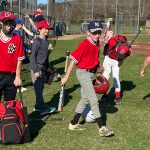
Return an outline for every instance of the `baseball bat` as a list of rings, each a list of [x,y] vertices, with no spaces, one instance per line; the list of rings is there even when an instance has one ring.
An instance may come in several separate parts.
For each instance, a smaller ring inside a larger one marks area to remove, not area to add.
[[[134,42],[137,38],[143,29],[141,28],[140,28],[138,33],[136,34],[134,38],[129,45],[130,48]]]
[[[60,112],[64,111],[63,110],[64,101],[64,97],[65,93],[64,94],[65,86],[66,85],[61,85],[61,89],[59,98],[58,109],[57,111]],[[70,53],[68,50],[66,53],[66,60],[65,65],[64,74],[66,74],[68,62],[69,57]]]

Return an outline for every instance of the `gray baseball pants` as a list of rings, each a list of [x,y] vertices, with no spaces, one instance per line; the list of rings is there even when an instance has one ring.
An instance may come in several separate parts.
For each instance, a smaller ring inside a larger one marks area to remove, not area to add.
[[[77,77],[81,86],[81,98],[78,104],[75,112],[78,113],[82,114],[82,113],[84,110],[86,106],[90,104],[91,108],[92,111],[95,118],[97,118],[101,117],[99,106],[98,99],[95,92],[92,81],[93,79],[92,80],[93,76],[93,73],[86,71],[88,70],[82,69],[77,69],[76,74]]]

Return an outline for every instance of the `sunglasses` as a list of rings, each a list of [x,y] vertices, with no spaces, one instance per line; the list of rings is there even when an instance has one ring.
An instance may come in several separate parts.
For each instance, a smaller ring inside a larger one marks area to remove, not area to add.
[[[91,35],[101,35],[102,32],[100,31],[96,31],[91,33],[93,34]]]
[[[7,20],[9,21],[5,21],[4,24],[3,22],[4,26],[8,26],[12,28],[15,28],[16,24],[15,21],[11,20]]]

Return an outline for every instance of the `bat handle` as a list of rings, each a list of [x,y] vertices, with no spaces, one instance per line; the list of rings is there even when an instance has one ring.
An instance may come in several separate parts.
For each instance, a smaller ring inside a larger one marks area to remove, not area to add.
[[[69,56],[70,55],[70,51],[66,51],[66,56]]]
[[[62,106],[58,106],[58,110],[56,111],[60,112],[63,112],[63,107]]]

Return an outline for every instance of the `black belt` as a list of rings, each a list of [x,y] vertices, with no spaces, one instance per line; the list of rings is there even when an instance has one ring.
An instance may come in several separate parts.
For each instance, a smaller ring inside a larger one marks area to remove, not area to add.
[[[87,69],[85,70],[91,73],[95,73],[95,69]]]
[[[1,72],[0,70],[0,74],[2,74],[6,75],[11,74],[16,75],[16,73],[10,72]]]

